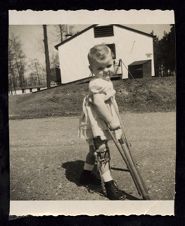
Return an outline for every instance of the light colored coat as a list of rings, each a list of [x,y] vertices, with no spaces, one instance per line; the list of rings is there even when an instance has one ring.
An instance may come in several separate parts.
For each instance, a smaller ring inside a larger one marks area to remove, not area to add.
[[[106,124],[104,120],[100,114],[97,110],[97,109],[93,102],[93,94],[104,94],[104,96],[103,96],[107,109],[111,114],[114,119],[115,120],[121,125],[118,107],[115,101],[115,96],[116,92],[113,87],[113,85],[111,81],[107,81],[100,78],[95,78],[90,81],[89,86],[89,94],[84,98],[82,107],[83,111],[80,119],[79,132],[79,136],[82,138],[86,139],[88,143],[91,143],[93,138],[100,136],[102,140],[110,140],[111,138]],[[122,131],[123,130],[119,129],[113,132],[115,133],[117,139],[121,139]]]

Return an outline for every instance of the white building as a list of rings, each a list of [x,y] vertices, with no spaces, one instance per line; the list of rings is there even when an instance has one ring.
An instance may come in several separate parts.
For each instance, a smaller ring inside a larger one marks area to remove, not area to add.
[[[93,46],[97,44],[105,43],[110,47],[114,54],[115,58],[115,69],[117,73],[123,79],[130,77],[129,75],[128,68],[131,63],[136,69],[132,70],[132,74],[140,70],[141,73],[141,68],[137,67],[137,61],[141,64],[149,63],[147,76],[154,76],[154,64],[153,41],[153,36],[147,33],[142,32],[125,26],[116,24],[110,25],[94,25],[90,26],[82,31],[69,38],[55,46],[58,49],[62,84],[68,83],[89,77],[91,74],[88,67],[89,65],[87,58],[88,50]],[[145,77],[141,75],[138,77]]]

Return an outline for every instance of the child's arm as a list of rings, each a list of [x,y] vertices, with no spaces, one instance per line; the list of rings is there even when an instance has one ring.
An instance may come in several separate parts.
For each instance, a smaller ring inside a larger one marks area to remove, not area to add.
[[[115,96],[113,97],[112,98],[113,104],[117,113],[119,113],[119,110],[116,99],[115,100]]]
[[[120,126],[114,119],[111,114],[108,110],[106,105],[104,101],[104,96],[106,95],[102,94],[96,93],[98,94],[94,94],[94,99],[93,97],[94,103],[94,104],[96,107],[98,111],[101,115],[110,128],[110,129],[115,130],[120,128]]]

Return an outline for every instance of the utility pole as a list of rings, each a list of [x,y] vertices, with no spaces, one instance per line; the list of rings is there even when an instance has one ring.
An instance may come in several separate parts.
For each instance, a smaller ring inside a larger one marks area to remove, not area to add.
[[[48,45],[47,30],[47,26],[45,25],[43,25],[43,30],[44,38],[43,42],[44,41],[45,54],[46,70],[46,74],[47,88],[50,88],[50,67],[49,52]]]

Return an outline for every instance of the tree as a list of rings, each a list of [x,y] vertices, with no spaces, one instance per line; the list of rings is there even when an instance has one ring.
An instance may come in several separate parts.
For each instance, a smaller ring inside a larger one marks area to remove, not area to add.
[[[28,66],[30,73],[29,72],[28,82],[30,87],[37,86],[45,85],[46,81],[45,76],[45,72],[43,67],[38,60],[39,59],[33,59]]]
[[[60,42],[62,42],[66,39],[67,39],[68,36],[71,36],[75,34],[73,31],[74,25],[60,24],[58,25],[56,25],[56,37],[58,37]]]
[[[167,35],[167,41],[166,39],[167,45],[167,52],[168,54],[166,56],[166,63],[165,61],[167,69],[171,71],[169,72],[174,72],[175,70],[175,61],[176,63],[175,54],[175,27],[176,26],[172,25],[171,26],[170,32]]]
[[[24,76],[26,63],[25,60],[26,59],[25,55],[22,50],[22,47],[21,42],[17,36],[11,34],[9,38],[8,58],[9,76],[9,85],[11,92],[14,88],[15,91],[18,87],[20,88],[24,88],[25,84],[25,80]]]
[[[159,46],[159,40],[157,36],[155,35],[153,31],[151,33],[153,36],[154,37],[153,40],[154,56],[154,61],[155,75],[158,76],[159,76],[160,60],[160,54],[161,54]]]
[[[171,29],[169,33],[164,32],[164,35],[162,39],[160,41],[155,35],[154,42],[154,59],[156,76],[161,76],[170,75],[174,73],[175,69],[175,29],[174,25],[171,25]]]
[[[54,68],[59,66],[59,58],[58,53],[54,53],[51,57],[51,68]]]
[[[9,85],[9,89],[12,94],[13,91],[16,92],[17,83],[16,78],[15,71],[14,73],[13,60],[13,54],[11,49],[9,47],[8,50],[8,73]]]
[[[64,36],[66,32],[65,27],[65,25],[60,25],[62,24],[58,25],[59,29],[60,39],[61,42],[64,41],[65,37]]]

